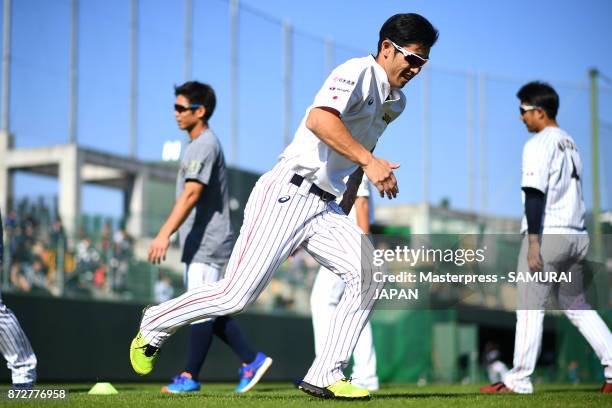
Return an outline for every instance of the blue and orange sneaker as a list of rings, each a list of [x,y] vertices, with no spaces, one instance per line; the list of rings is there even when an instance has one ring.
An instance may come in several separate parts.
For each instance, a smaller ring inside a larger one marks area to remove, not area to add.
[[[179,375],[174,377],[172,383],[162,388],[162,393],[170,394],[192,392],[196,392],[200,390],[200,383],[193,380],[191,373],[184,372]]]
[[[273,361],[270,357],[266,356],[264,353],[258,352],[254,361],[249,364],[245,364],[239,369],[240,381],[235,391],[238,393],[244,393],[252,389],[260,380],[271,365]]]

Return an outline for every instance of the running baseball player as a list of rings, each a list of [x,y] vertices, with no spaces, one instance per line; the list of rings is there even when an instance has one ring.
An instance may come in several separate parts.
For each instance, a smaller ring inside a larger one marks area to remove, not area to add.
[[[360,399],[369,398],[369,392],[350,383],[342,371],[348,362],[360,333],[368,320],[374,304],[374,292],[383,285],[371,279],[375,269],[371,257],[361,260],[361,253],[373,254],[372,244],[346,215],[353,205],[358,185],[365,173],[383,197],[395,198],[400,190],[393,171],[400,165],[375,156],[372,152],[385,128],[402,113],[406,99],[400,89],[417,75],[428,60],[430,49],[437,40],[438,33],[428,20],[418,14],[398,14],[387,20],[381,28],[377,56],[352,59],[334,69],[317,94],[296,132],[293,142],[285,149],[276,165],[259,179],[248,200],[241,231],[228,263],[226,277],[214,283],[208,283],[179,297],[146,310],[130,349],[131,364],[137,373],[148,374],[152,369],[162,343],[180,327],[203,318],[239,313],[256,300],[280,264],[299,247],[305,249],[322,265],[341,277],[346,286],[329,324],[327,341],[300,385],[300,389],[316,397]],[[164,250],[151,254],[155,262],[163,259]],[[334,200],[343,194],[344,198],[339,206]]]
[[[525,143],[523,152],[522,175],[522,187],[524,206],[524,214],[521,230],[525,234],[519,257],[517,271],[572,271],[571,283],[559,283],[559,305],[595,351],[605,369],[606,381],[601,390],[605,393],[612,393],[612,335],[606,324],[585,300],[582,279],[582,260],[586,257],[589,245],[589,238],[585,228],[585,208],[582,192],[582,162],[575,142],[568,133],[559,128],[556,118],[559,105],[558,93],[549,85],[541,82],[531,82],[522,87],[517,94],[520,104],[520,115],[528,131],[536,134]],[[518,285],[518,304],[513,367],[504,377],[502,382],[480,388],[484,393],[533,393],[533,387],[530,377],[534,370],[541,346],[545,303],[554,289],[552,283],[529,283]]]
[[[188,132],[189,142],[183,155],[177,178],[175,205],[167,220],[150,246],[148,254],[151,261],[158,262],[168,249],[170,237],[178,228],[182,254],[181,260],[185,265],[185,283],[187,291],[192,291],[206,284],[219,280],[223,266],[227,261],[232,250],[233,236],[230,220],[228,181],[223,152],[216,136],[208,125],[216,105],[215,92],[209,85],[191,81],[175,88],[175,117],[179,128]],[[253,388],[271,365],[272,359],[262,353],[255,353],[245,340],[235,320],[230,315],[191,321],[188,360],[184,371],[175,377],[172,383],[162,388],[163,393],[182,393],[200,391],[198,375],[208,352],[214,335],[226,342],[244,363],[239,372],[241,379],[235,392],[243,393]]]
[[[32,389],[36,380],[36,372],[37,360],[29,341],[13,312],[4,305],[0,295],[0,351],[7,362],[7,366],[12,375],[12,385],[14,389]],[[0,215],[0,269],[3,264],[3,255],[4,251],[3,242],[3,226],[1,214]]]
[[[321,265],[314,282],[310,299],[315,345],[315,354],[319,355],[322,351],[327,337],[327,331],[331,317],[341,298],[346,286],[342,279]],[[377,391],[379,387],[379,382],[376,370],[376,354],[373,341],[371,325],[368,321],[360,335],[353,353],[352,383],[357,386],[372,391]],[[369,180],[364,176],[358,190],[354,205],[349,214],[349,218],[358,225],[364,234],[369,234],[371,219],[372,207],[370,203],[370,193]]]

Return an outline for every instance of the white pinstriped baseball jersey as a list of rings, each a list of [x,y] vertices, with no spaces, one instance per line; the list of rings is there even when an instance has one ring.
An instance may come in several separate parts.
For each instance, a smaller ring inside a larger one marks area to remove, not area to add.
[[[542,271],[572,270],[572,282],[559,284],[556,290],[559,295],[559,305],[570,320],[578,329],[594,350],[605,368],[604,373],[607,380],[612,381],[612,336],[606,324],[584,299],[583,290],[582,259],[587,255],[589,238],[584,228],[584,203],[582,193],[582,162],[574,141],[566,132],[556,127],[547,127],[531,138],[524,146],[521,187],[534,188],[546,194],[546,201],[542,224],[541,256],[544,264]],[[531,379],[541,348],[544,314],[544,307],[553,288],[552,284],[521,284],[517,287],[519,303],[518,302],[513,368],[503,378],[504,385],[516,393],[533,393],[533,387]],[[530,271],[527,256],[529,244],[525,235],[521,248],[517,271]],[[523,216],[521,231],[527,232],[527,220]]]
[[[315,192],[311,192],[314,182],[321,189],[338,196],[346,190],[343,178],[353,173],[357,165],[335,152],[306,128],[304,119],[297,131],[293,142],[285,149],[275,167],[260,178],[251,193],[245,209],[243,225],[227,266],[226,276],[219,281],[207,283],[167,302],[148,308],[144,314],[140,327],[141,336],[150,346],[159,347],[180,327],[203,318],[239,313],[255,301],[281,263],[300,246],[321,264],[340,277],[345,284],[345,289],[332,315],[326,342],[304,378],[304,382],[317,387],[325,387],[345,377],[342,369],[347,365],[361,332],[368,320],[375,302],[374,294],[383,284],[372,279],[377,268],[370,259],[374,249],[370,240],[362,238],[362,232],[344,213],[337,203],[324,200]],[[402,112],[406,100],[400,90],[391,89],[384,69],[371,57],[349,60],[334,71],[317,95],[311,107],[329,107],[339,111],[341,119],[354,138],[366,148],[372,150],[386,126]],[[296,173],[305,178],[298,183],[294,182]]]
[[[575,143],[569,134],[557,127],[547,127],[528,140],[524,147],[522,165],[522,180],[521,187],[527,187],[534,188],[546,194],[546,201],[542,224],[544,233],[568,232],[585,231],[585,226],[584,220],[585,212],[582,189],[582,179],[583,169],[582,162]],[[523,216],[521,228],[522,234],[527,230],[527,217]],[[525,195],[523,191],[523,204],[525,200]]]
[[[401,114],[406,104],[405,96],[399,89],[391,88],[385,71],[371,55],[367,57],[351,59],[334,69],[317,94],[313,103],[307,110],[297,130],[293,141],[280,156],[298,174],[330,193],[338,197],[342,195],[345,189],[344,177],[350,174],[356,169],[357,165],[336,152],[323,142],[306,127],[305,122],[311,109],[315,107],[329,107],[338,111],[343,122],[353,137],[367,149],[372,150],[388,124]]]

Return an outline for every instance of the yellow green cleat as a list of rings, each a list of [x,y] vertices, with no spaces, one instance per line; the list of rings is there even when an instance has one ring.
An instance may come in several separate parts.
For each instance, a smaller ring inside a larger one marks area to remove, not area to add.
[[[315,397],[327,399],[363,400],[371,398],[368,389],[358,387],[354,385],[347,379],[342,379],[324,388],[315,386],[306,382],[302,381],[298,388],[308,394]]]
[[[136,337],[132,340],[130,348],[130,362],[135,372],[140,375],[148,375],[153,369],[154,364],[159,355],[159,348],[150,356],[146,356],[145,354],[148,344],[139,331]]]

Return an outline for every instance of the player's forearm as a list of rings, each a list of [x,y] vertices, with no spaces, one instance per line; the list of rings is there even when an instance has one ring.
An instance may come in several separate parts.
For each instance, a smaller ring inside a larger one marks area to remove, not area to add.
[[[357,224],[364,233],[365,234],[369,234],[370,230],[369,213],[369,203],[367,197],[357,197],[355,202],[355,206],[356,218]]]
[[[529,245],[535,245],[539,246],[540,244],[540,235],[538,234],[533,234],[529,233],[528,236],[528,241]]]
[[[541,232],[545,205],[545,194],[542,192],[533,188],[523,188],[525,195],[525,214],[527,222],[529,236],[530,241],[538,237]]]
[[[347,159],[357,164],[361,167],[366,165],[372,160],[372,153],[369,151],[355,139],[352,136],[340,118],[334,113],[322,108],[313,108],[309,113],[306,122],[306,127],[310,130],[327,145]]]
[[[168,218],[160,230],[159,235],[169,238],[179,227],[185,220],[195,205],[199,197],[195,192],[184,191],[177,200]]]

